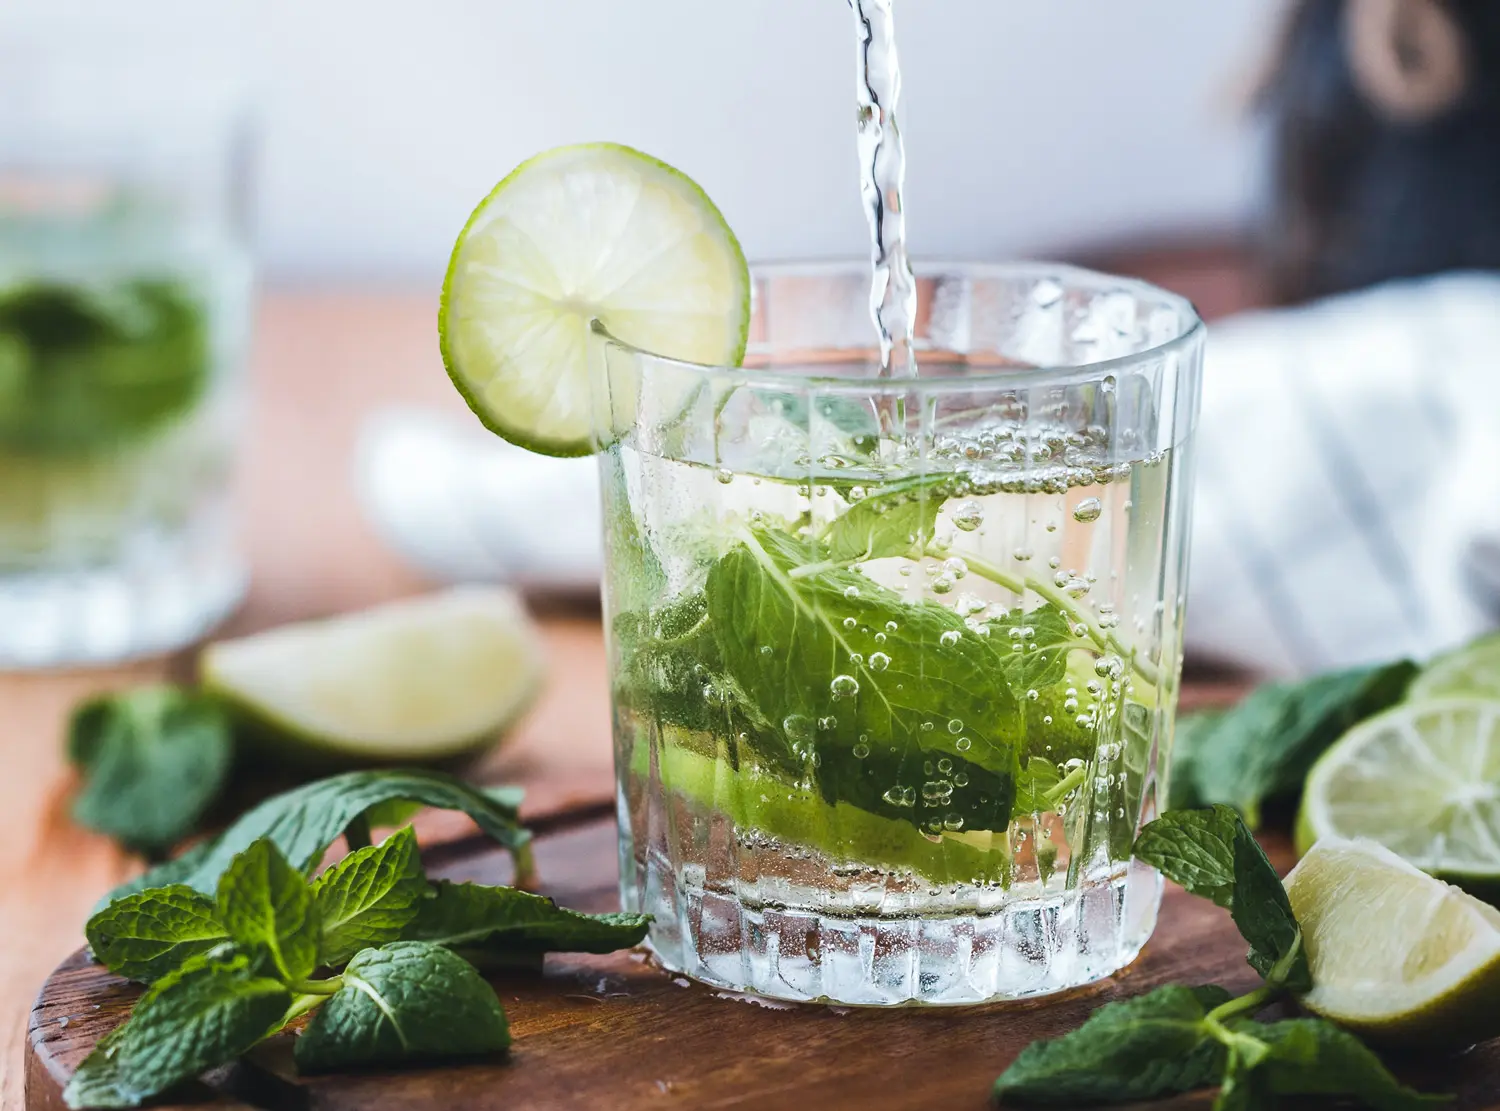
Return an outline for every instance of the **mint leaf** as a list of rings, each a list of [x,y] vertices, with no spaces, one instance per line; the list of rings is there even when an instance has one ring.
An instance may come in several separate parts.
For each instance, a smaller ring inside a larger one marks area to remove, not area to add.
[[[192,851],[191,866],[173,860],[112,891],[110,900],[131,892],[168,883],[181,883],[207,893],[215,890],[221,874],[236,855],[261,838],[269,839],[296,869],[306,874],[321,861],[324,852],[352,822],[383,804],[403,801],[464,812],[474,819],[481,830],[512,852],[522,870],[529,865],[529,833],[519,824],[518,809],[523,792],[517,788],[480,788],[438,772],[411,770],[378,770],[350,772],[315,781],[267,800],[245,814],[216,839]]]
[[[1225,805],[1205,809],[1170,811],[1143,827],[1135,842],[1134,855],[1156,868],[1191,894],[1207,898],[1226,910],[1232,906],[1235,877],[1235,846],[1241,822],[1237,814]]]
[[[992,644],[949,608],[929,603],[913,604],[857,571],[821,569],[823,549],[774,530],[757,530],[719,559],[709,570],[706,581],[707,619],[725,676],[779,733],[759,737],[755,752],[786,776],[812,781],[827,801],[841,801],[930,830],[958,821],[967,830],[1005,829],[1013,805],[1021,712]]]
[[[353,852],[321,874],[312,885],[321,933],[317,962],[332,967],[340,967],[359,950],[397,940],[418,912],[418,906],[427,895],[428,886],[423,873],[414,832],[406,826],[380,844]]]
[[[1235,1023],[1233,1030],[1254,1036],[1266,1045],[1270,1051],[1254,1070],[1269,1091],[1279,1096],[1308,1095],[1347,1098],[1375,1111],[1422,1111],[1452,1100],[1450,1096],[1421,1094],[1401,1084],[1385,1067],[1378,1057],[1353,1035],[1324,1020],[1307,1018],[1264,1024],[1247,1021]]]
[[[258,975],[253,961],[242,953],[223,958],[197,956],[156,984],[137,1003],[127,1023],[93,1050],[70,1082],[63,1096],[70,1107],[133,1107],[209,1069],[233,1060],[280,1026],[293,997],[281,982]]]
[[[360,952],[342,973],[343,986],[316,1014],[295,1047],[295,1060],[301,1073],[316,1073],[370,1065],[385,1067],[395,1064],[484,1056],[505,1050],[511,1043],[505,1016],[494,991],[465,960],[441,947],[424,942],[404,941]]]
[[[823,537],[827,559],[840,563],[915,555],[932,539],[937,515],[956,482],[952,474],[919,477],[882,485],[878,491],[858,501],[831,523]]]
[[[271,841],[262,838],[234,858],[219,881],[216,907],[219,919],[234,941],[250,950],[262,946],[268,951],[281,977],[290,983],[307,978],[317,965],[319,930],[316,905],[304,876],[290,865]]]
[[[191,407],[210,380],[211,358],[207,311],[201,299],[184,283],[149,279],[108,284],[39,282],[13,287],[0,294],[0,349],[5,389],[0,392],[0,447],[32,455],[76,458],[108,451],[141,438]]]
[[[1064,778],[1060,769],[1049,760],[1043,757],[1033,756],[1028,758],[1024,769],[1017,780],[1017,791],[1014,809],[1018,814],[1037,814],[1054,809],[1054,800],[1049,796],[1058,789]]]
[[[144,983],[155,981],[201,952],[205,952],[229,939],[217,917],[214,901],[187,886],[173,885],[137,893],[117,901],[90,918],[84,930],[94,957],[116,974]]]
[[[208,698],[170,686],[151,686],[93,699],[76,709],[69,726],[68,757],[81,773],[84,786],[73,802],[72,815],[81,825],[111,835],[132,850],[158,855],[190,833],[221,790],[233,756],[230,735],[222,710]]]
[[[1124,1102],[1154,1098],[1217,1083],[1225,1065],[1226,1048],[1207,1031],[1203,1019],[1208,1012],[1231,998],[1222,988],[1167,985],[1143,996],[1102,1006],[1080,1028],[1059,1038],[1031,1043],[995,1083],[994,1094],[1000,1101],[1021,1105],[1069,1105]]]
[[[1212,801],[1199,798],[1195,779],[1197,754],[1203,750],[1227,711],[1219,708],[1177,715],[1171,750],[1168,793],[1169,809],[1175,810],[1202,807]]]
[[[1221,804],[1208,809],[1171,811],[1144,827],[1133,848],[1136,856],[1188,890],[1230,910],[1234,923],[1251,946],[1248,962],[1272,985],[1299,992],[1311,989],[1311,979],[1299,929],[1280,878],[1245,824],[1232,809]]]
[[[1072,632],[1072,622],[1056,607],[1046,603],[1027,612],[1015,607],[1004,615],[989,621],[990,635],[997,646],[999,658],[1013,689],[1019,694],[1034,689],[1039,691],[1060,682],[1065,676],[1068,652],[1087,643]]]
[[[1269,684],[1256,689],[1237,706],[1223,714],[1207,735],[1194,744],[1191,775],[1196,796],[1204,803],[1227,803],[1241,812],[1252,829],[1259,825],[1261,808],[1265,802],[1296,798],[1314,761],[1354,724],[1400,701],[1417,669],[1409,660],[1337,672],[1300,681]]]
[[[424,902],[404,937],[460,950],[465,957],[480,964],[493,958],[505,963],[554,951],[606,953],[637,945],[645,936],[651,917],[627,913],[591,915],[559,907],[550,899],[512,888],[442,882],[434,885],[432,897]]]

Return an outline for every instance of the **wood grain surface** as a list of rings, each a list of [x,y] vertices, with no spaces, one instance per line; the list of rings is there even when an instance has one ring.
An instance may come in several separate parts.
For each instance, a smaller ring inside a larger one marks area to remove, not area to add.
[[[660,971],[639,952],[599,957],[549,957],[543,975],[517,974],[496,981],[516,1042],[505,1060],[446,1068],[385,1071],[299,1079],[291,1063],[292,1036],[284,1035],[256,1050],[248,1065],[230,1067],[169,1104],[172,1108],[210,1106],[321,1111],[401,1111],[437,1107],[455,1111],[552,1109],[762,1108],[784,1100],[797,1106],[889,1111],[984,1109],[993,1079],[1030,1040],[1073,1030],[1104,1002],[1139,994],[1167,982],[1218,983],[1238,993],[1259,982],[1243,960],[1245,946],[1225,911],[1169,887],[1156,934],[1137,963],[1103,982],[1059,996],[976,1008],[871,1009],[782,1004],[766,1006]],[[48,982],[31,1017],[30,1111],[61,1111],[60,1086],[93,1045],[123,1019],[140,990],[78,956],[69,959]],[[614,824],[606,819],[541,837],[537,853],[545,887],[564,904],[585,910],[615,908]],[[1410,1061],[1398,1066],[1414,1083],[1459,1091],[1458,1111],[1500,1106],[1500,1042],[1449,1061]],[[450,878],[500,882],[507,877],[500,855],[485,849],[434,870]],[[1285,837],[1272,837],[1268,846],[1279,867],[1290,865]],[[1203,1096],[1189,1096],[1156,1106],[1207,1106]]]

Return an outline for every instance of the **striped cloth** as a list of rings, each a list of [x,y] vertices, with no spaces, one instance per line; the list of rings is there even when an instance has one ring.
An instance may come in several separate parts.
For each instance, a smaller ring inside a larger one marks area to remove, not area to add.
[[[1500,543],[1500,275],[1453,274],[1430,279],[1394,283],[1298,308],[1245,315],[1210,327],[1198,445],[1198,464],[1187,629],[1188,651],[1272,674],[1293,674],[1411,655],[1419,658],[1473,636],[1495,622]]]

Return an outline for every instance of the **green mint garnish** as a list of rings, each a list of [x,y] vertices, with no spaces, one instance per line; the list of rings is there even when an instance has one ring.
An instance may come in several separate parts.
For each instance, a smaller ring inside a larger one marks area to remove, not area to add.
[[[492,987],[462,958],[437,945],[418,941],[405,941],[359,952],[342,974],[338,991],[321,1007],[295,1046],[295,1060],[301,1073],[315,1073],[373,1065],[381,1066],[460,1059],[493,1054],[508,1049],[510,1038],[506,1018]]]
[[[286,983],[299,982],[310,975],[318,963],[320,934],[317,907],[304,876],[292,867],[269,839],[258,840],[233,859],[219,880],[216,903],[217,917],[235,943],[248,952],[262,947],[269,956],[279,977]]]
[[[321,932],[319,955],[324,964],[341,965],[362,949],[400,939],[428,896],[428,886],[422,871],[414,832],[408,827],[397,831],[381,844],[358,849],[325,871],[312,884]]]
[[[218,917],[214,899],[184,885],[172,885],[139,892],[116,901],[92,917],[86,925],[86,939],[95,958],[117,975],[147,983],[160,979],[192,958],[230,940]]]
[[[128,847],[152,855],[161,854],[191,831],[221,791],[233,758],[230,730],[221,709],[207,697],[170,686],[150,686],[89,700],[76,710],[69,725],[68,756],[81,773],[83,786],[73,803],[72,814],[81,825],[113,836]]]
[[[1262,804],[1296,798],[1314,761],[1352,726],[1400,701],[1417,669],[1409,660],[1330,673],[1303,680],[1267,684],[1257,688],[1240,703],[1209,721],[1190,727],[1179,738],[1179,766],[1173,769],[1173,799],[1191,799],[1198,804],[1227,803],[1241,812],[1252,829],[1260,824]]]
[[[361,819],[399,802],[466,812],[484,833],[515,854],[523,874],[529,867],[529,834],[519,825],[518,810],[522,792],[514,788],[484,789],[441,773],[411,770],[350,772],[315,781],[265,801],[242,816],[222,834],[178,859],[156,867],[112,892],[107,902],[139,890],[170,884],[183,884],[206,893],[216,890],[219,878],[234,857],[261,838],[269,839],[293,867],[305,873],[319,863],[328,847]]]
[[[1248,961],[1272,986],[1298,992],[1310,990],[1311,980],[1301,935],[1281,880],[1244,822],[1228,806],[1218,805],[1206,810],[1171,811],[1145,826],[1135,843],[1135,855],[1190,891],[1230,910],[1234,922],[1251,946]]]

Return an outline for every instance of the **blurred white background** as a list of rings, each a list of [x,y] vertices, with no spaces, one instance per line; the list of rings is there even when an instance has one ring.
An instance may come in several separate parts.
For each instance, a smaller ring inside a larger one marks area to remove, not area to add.
[[[257,177],[258,251],[270,279],[296,281],[428,282],[435,279],[469,210],[503,174],[531,153],[560,143],[605,138],[640,147],[685,169],[718,201],[753,259],[862,254],[866,248],[854,159],[852,22],[843,0],[174,0],[2,0],[0,39],[62,49],[73,36],[102,36],[165,58],[192,58],[243,72],[257,95],[260,137]],[[903,122],[911,164],[908,209],[917,254],[966,258],[1039,254],[1238,226],[1250,212],[1259,186],[1254,132],[1242,104],[1281,4],[1268,0],[900,0],[897,15],[906,85]],[[172,64],[151,64],[145,81],[178,83]]]

